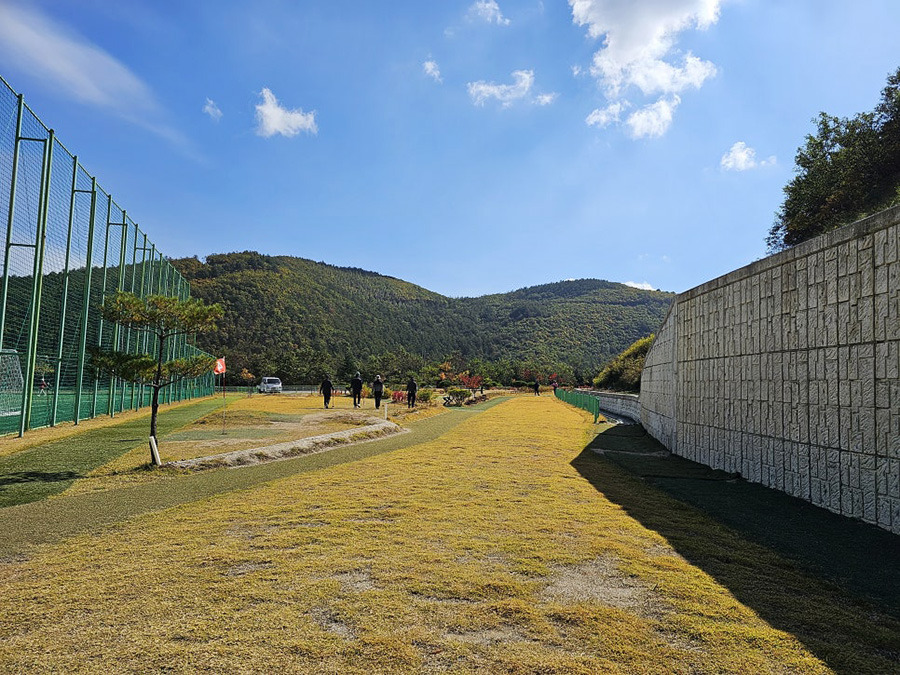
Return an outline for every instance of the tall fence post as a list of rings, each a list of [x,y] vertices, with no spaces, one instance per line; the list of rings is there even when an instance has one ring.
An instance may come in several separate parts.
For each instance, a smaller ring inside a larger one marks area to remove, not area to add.
[[[124,291],[125,283],[125,263],[127,251],[127,237],[128,233],[127,218],[127,213],[123,208],[122,212],[121,235],[121,246],[120,251],[117,289],[118,293]],[[121,327],[117,322],[114,326],[113,349],[119,350],[122,339],[121,332]],[[119,411],[124,410],[125,383],[122,381],[122,387],[121,400],[119,403]],[[119,383],[117,377],[114,384],[115,392],[118,392]],[[111,405],[115,410],[115,396],[111,396]],[[126,342],[124,351],[129,350]]]
[[[72,184],[70,194],[69,210],[63,278],[62,296],[60,306],[60,321],[58,335],[57,350],[55,360],[55,372],[52,407],[50,426],[55,426],[57,421],[59,394],[63,361],[64,342],[67,319],[67,301],[69,288],[72,235],[74,222],[78,163],[78,156],[73,156]]]
[[[82,300],[82,318],[79,339],[79,347],[76,371],[74,423],[78,425],[81,415],[81,403],[86,350],[87,346],[87,334],[90,311],[90,298],[93,264],[93,249],[95,222],[96,196],[96,179],[92,178],[90,206],[83,295]]]
[[[135,295],[137,257],[137,242],[139,229],[135,222],[132,248],[131,267],[131,279],[129,292]],[[131,395],[129,408],[136,409],[136,404],[135,399],[137,386],[134,382],[128,383]],[[130,352],[132,348],[132,330],[130,326],[126,328],[126,336],[125,338],[126,352]],[[135,330],[134,341],[134,352],[137,353],[138,349],[138,336]],[[125,402],[124,385],[123,387],[123,393],[122,410],[125,411]]]
[[[4,258],[2,293],[0,300],[0,350],[4,345],[9,278],[9,271],[10,251],[13,246],[12,237],[15,209],[19,160],[19,140],[21,136],[24,111],[24,96],[20,93],[17,97],[17,116],[12,163],[10,195],[9,199]]]
[[[148,294],[146,289],[147,277],[146,263],[147,261],[147,254],[150,249],[147,245],[147,239],[146,234],[136,229],[136,245],[139,234],[143,237],[142,246],[138,249],[142,251],[141,264],[140,297],[145,300]],[[144,330],[139,333],[136,337],[136,350],[140,353],[146,353],[147,349],[148,331]],[[134,407],[136,411],[142,406],[145,393],[144,384],[140,383],[138,387],[139,391]]]
[[[46,234],[46,230],[54,139],[54,130],[49,130],[49,139],[44,139],[43,163],[37,227],[35,236],[32,293],[30,309],[27,356],[19,436],[24,435],[25,430],[30,429],[31,408],[33,397],[34,379],[36,368],[38,341],[38,332],[40,328],[40,314]]]
[[[103,274],[101,290],[100,302],[103,303],[106,296],[108,280],[108,267],[109,239],[110,227],[114,224],[110,222],[111,216],[111,211],[112,199],[111,195],[107,194],[107,202],[103,262]],[[99,385],[99,371],[95,369],[93,407],[91,416],[95,418],[97,404]],[[98,329],[97,347],[102,349],[102,344],[105,325],[105,321],[101,313]],[[109,405],[107,405],[107,414],[109,414]],[[109,397],[113,393],[109,391]]]

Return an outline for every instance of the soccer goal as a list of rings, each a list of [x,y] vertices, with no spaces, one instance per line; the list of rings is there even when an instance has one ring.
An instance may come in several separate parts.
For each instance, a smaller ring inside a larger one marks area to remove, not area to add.
[[[24,385],[24,380],[19,355],[16,350],[0,350],[0,417],[14,416],[21,414],[21,409]]]

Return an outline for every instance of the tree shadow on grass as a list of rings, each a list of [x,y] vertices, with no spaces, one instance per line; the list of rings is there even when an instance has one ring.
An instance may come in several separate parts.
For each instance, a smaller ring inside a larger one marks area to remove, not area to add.
[[[41,471],[37,470],[31,471],[26,470],[12,471],[7,470],[0,474],[0,508],[36,501],[64,491],[77,479],[83,477],[79,472],[66,470],[55,471],[49,470]]]
[[[639,426],[613,426],[600,433],[571,464],[607,498],[623,507],[629,515],[666,538],[680,555],[724,585],[740,602],[756,611],[769,624],[794,635],[838,673],[900,672],[900,537],[879,528],[834,514],[788,495],[670,454]]]
[[[51,472],[33,471],[24,471],[0,475],[0,488],[7,485],[26,483],[53,483],[63,481],[71,481],[82,476],[78,473],[70,471]]]

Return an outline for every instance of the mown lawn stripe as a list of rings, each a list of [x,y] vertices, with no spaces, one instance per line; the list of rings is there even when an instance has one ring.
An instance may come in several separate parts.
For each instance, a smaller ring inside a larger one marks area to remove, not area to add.
[[[62,439],[30,447],[20,452],[0,457],[0,508],[37,501],[63,492],[77,479],[86,476],[90,471],[135,448],[148,443],[149,425],[147,416],[140,416],[116,425],[87,430]],[[160,437],[221,406],[221,399],[209,398],[193,404],[183,405],[161,412],[158,419],[158,433]]]

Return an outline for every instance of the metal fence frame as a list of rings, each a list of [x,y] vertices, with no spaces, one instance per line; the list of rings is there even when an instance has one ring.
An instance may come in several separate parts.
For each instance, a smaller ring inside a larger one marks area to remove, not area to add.
[[[100,375],[86,360],[87,349],[94,346],[155,355],[157,347],[145,333],[102,321],[98,308],[106,296],[122,290],[144,297],[153,294],[189,299],[190,285],[112,198],[25,103],[23,94],[18,94],[0,76],[0,225],[5,229],[0,296],[0,353],[17,352],[22,370],[21,408],[16,416],[7,410],[0,417],[0,435],[16,432],[21,436],[28,429],[84,419],[149,405],[151,388]],[[213,394],[213,373],[164,388],[161,402],[170,402]],[[167,360],[205,353],[182,336],[166,344]],[[36,381],[40,361],[40,383]],[[36,407],[37,396],[44,404]]]
[[[594,416],[594,423],[597,423],[600,413],[600,403],[598,399],[592,395],[576,391],[571,391],[559,388],[554,392],[557,398],[569,404],[586,411]]]

